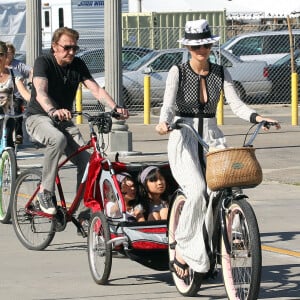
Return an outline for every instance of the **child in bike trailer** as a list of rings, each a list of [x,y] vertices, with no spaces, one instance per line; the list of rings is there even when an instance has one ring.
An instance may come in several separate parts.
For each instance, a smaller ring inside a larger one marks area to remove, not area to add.
[[[166,182],[165,178],[158,167],[154,166],[149,166],[142,170],[138,177],[140,189],[140,195],[144,202],[145,209],[145,213],[148,221],[159,220],[166,220],[168,215],[168,206],[169,208],[168,201],[164,198],[164,194],[166,191]]]
[[[278,121],[263,117],[244,104],[235,91],[234,84],[228,71],[222,66],[210,62],[209,58],[212,45],[221,39],[217,36],[213,35],[206,20],[195,20],[186,22],[184,37],[179,42],[186,46],[191,58],[188,62],[172,66],[167,77],[166,86],[163,103],[161,110],[159,123],[156,127],[156,131],[161,135],[169,133],[169,125],[178,119],[183,119],[192,125],[210,147],[219,148],[227,147],[225,138],[216,121],[216,111],[222,90],[227,102],[235,114],[246,121],[254,123],[264,121],[276,122]],[[185,127],[180,130],[173,130],[170,134],[168,145],[168,158],[173,176],[185,193],[186,199],[175,235],[176,243],[174,261],[170,262],[170,268],[179,278],[183,279],[189,275],[189,267],[200,273],[206,273],[210,267],[210,255],[212,251],[212,244],[211,244],[213,228],[212,202],[213,194],[207,187],[205,177],[205,158],[203,149]]]
[[[142,205],[137,201],[137,191],[135,182],[133,178],[128,172],[123,172],[116,175],[117,180],[120,186],[121,191],[126,207],[126,217],[128,221],[134,221],[141,222],[146,221],[143,214],[144,210]],[[116,218],[121,216],[120,208],[117,201],[109,201],[106,205],[106,213],[109,217]]]

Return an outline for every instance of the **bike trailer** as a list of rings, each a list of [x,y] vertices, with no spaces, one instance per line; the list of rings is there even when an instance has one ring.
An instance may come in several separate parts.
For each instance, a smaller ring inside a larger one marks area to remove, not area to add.
[[[168,270],[168,248],[167,227],[167,223],[166,219],[161,221],[132,222],[120,222],[117,227],[117,235],[126,237],[127,242],[125,247],[123,249],[126,255],[131,259],[143,265],[156,270]]]

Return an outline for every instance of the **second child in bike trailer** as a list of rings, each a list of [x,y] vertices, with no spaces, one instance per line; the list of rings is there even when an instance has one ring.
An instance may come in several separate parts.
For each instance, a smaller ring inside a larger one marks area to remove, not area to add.
[[[145,213],[148,221],[161,220],[166,220],[168,215],[168,210],[169,206],[168,204],[168,200],[165,194],[167,189],[166,182],[165,178],[158,167],[154,166],[148,166],[140,172],[138,177],[139,185],[139,193],[144,205],[145,209]]]
[[[1,98],[1,103],[0,114],[9,114],[13,115],[16,114],[13,101],[14,91],[17,90],[20,92],[21,96],[28,100],[29,100],[29,93],[26,88],[23,82],[23,78],[21,74],[17,70],[13,70],[6,65],[7,62],[8,48],[5,42],[0,41],[0,89],[2,93]],[[13,135],[15,127],[15,120],[11,117],[7,122],[7,146],[14,147]],[[0,120],[1,128],[4,119]],[[2,128],[1,133],[2,135]]]
[[[191,124],[209,146],[215,148],[223,148],[227,147],[225,138],[216,121],[216,112],[222,89],[233,112],[242,119],[254,123],[264,121],[277,122],[276,120],[262,117],[254,110],[245,105],[236,93],[232,79],[228,71],[220,65],[214,64],[209,61],[210,49],[215,42],[219,41],[219,37],[212,34],[208,22],[204,19],[186,22],[184,37],[178,41],[188,49],[191,57],[190,61],[172,67],[169,71],[167,79],[163,103],[161,110],[159,123],[156,127],[156,131],[161,135],[169,133],[169,125],[180,118]],[[175,235],[176,243],[174,261],[170,261],[170,270],[182,279],[188,276],[190,268],[199,273],[207,273],[210,267],[209,253],[213,250],[211,244],[213,227],[212,202],[213,193],[207,188],[205,177],[205,161],[203,149],[197,140],[193,138],[185,127],[180,130],[173,130],[170,134],[168,144],[168,158],[173,176],[185,193],[186,199]],[[277,129],[281,128],[278,123]]]
[[[42,181],[38,197],[40,205],[42,211],[49,214],[56,214],[56,208],[54,196],[55,184],[55,179],[58,169],[59,161],[63,154],[68,155],[77,150],[80,146],[84,145],[84,141],[79,129],[73,122],[71,113],[75,97],[79,83],[83,83],[91,91],[93,95],[99,102],[107,107],[120,113],[122,118],[128,118],[128,113],[127,109],[119,107],[108,93],[97,84],[90,73],[85,63],[75,55],[79,48],[77,44],[79,37],[79,33],[71,28],[63,27],[56,30],[53,35],[50,54],[40,56],[35,61],[33,69],[33,81],[31,97],[27,110],[26,128],[29,134],[33,138],[40,143],[45,146],[43,167],[42,174]],[[89,154],[86,150],[70,160],[77,166],[77,188],[78,188],[89,158]],[[86,209],[85,212],[86,214],[81,221],[89,217]],[[55,122],[54,119],[58,119],[61,122]],[[80,205],[84,207],[82,201]]]

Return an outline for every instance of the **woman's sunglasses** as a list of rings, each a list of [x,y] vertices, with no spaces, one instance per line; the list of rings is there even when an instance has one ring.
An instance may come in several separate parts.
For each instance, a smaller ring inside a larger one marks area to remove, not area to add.
[[[190,48],[193,52],[194,51],[201,49],[201,47],[204,47],[206,49],[211,49],[212,45],[213,44],[204,44],[202,45],[196,45],[190,46]]]

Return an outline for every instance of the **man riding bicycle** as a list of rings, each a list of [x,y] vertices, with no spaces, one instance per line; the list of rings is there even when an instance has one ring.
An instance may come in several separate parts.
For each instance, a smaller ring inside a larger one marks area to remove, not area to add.
[[[68,155],[85,143],[79,130],[71,120],[71,113],[78,86],[81,82],[88,88],[100,103],[122,114],[122,118],[128,118],[128,113],[127,109],[119,107],[108,93],[97,84],[90,73],[85,63],[75,55],[79,48],[77,44],[79,37],[79,33],[71,28],[63,27],[55,31],[52,38],[51,53],[37,58],[34,64],[33,73],[33,81],[31,98],[28,106],[27,113],[26,127],[29,134],[37,141],[45,146],[44,157],[44,162],[42,174],[42,181],[38,197],[41,209],[45,213],[52,214],[56,214],[56,208],[54,196],[55,182],[59,160],[64,153]],[[89,153],[85,151],[71,160],[77,167],[77,188],[79,185],[89,158]],[[60,120],[56,123],[54,119]]]

